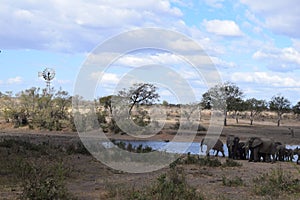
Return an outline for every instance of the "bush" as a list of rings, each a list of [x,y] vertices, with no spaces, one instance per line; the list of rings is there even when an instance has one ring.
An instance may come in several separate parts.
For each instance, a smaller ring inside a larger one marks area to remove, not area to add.
[[[116,121],[112,118],[108,124],[107,123],[108,127],[107,128],[112,132],[116,134],[122,132],[122,131],[118,125],[117,125]]]
[[[197,131],[207,131],[207,128],[206,128],[200,124],[199,123]]]
[[[300,180],[298,179],[293,179],[293,177],[289,174],[285,174],[283,170],[280,167],[279,169],[275,169],[270,173],[266,173],[253,180],[254,184],[254,191],[257,195],[261,195],[262,196],[268,195],[272,197],[277,197],[284,192],[293,193],[299,193],[300,191]]]
[[[201,200],[203,199],[203,197],[196,193],[195,189],[188,186],[183,175],[172,172],[174,173],[168,178],[165,173],[158,178],[158,182],[152,189],[151,194],[153,194],[152,198],[150,199],[156,199],[163,200],[176,199],[180,200],[183,199],[188,200],[192,200],[196,199]]]
[[[242,164],[234,160],[230,159],[226,159],[226,162],[222,164],[222,167],[238,167],[242,166]]]
[[[71,144],[67,147],[66,151],[69,155],[72,154],[77,154],[90,155],[90,153],[83,144],[82,142],[77,142],[77,145]]]
[[[190,187],[186,182],[185,175],[182,169],[175,168],[166,173],[159,176],[154,184],[140,190],[137,190],[133,188],[128,190],[128,189],[121,186],[108,187],[109,191],[108,192],[110,198],[115,199],[139,200],[182,200],[180,199],[189,200],[202,200],[204,199],[200,194],[196,192],[195,188]]]
[[[47,154],[47,151],[46,144],[34,144],[26,141],[11,139],[4,139],[4,140],[0,142],[0,147],[3,147],[11,149],[11,150],[17,152],[15,153],[20,153],[20,152],[24,153],[26,151],[24,150],[40,152],[42,154]]]
[[[199,163],[199,159],[198,156],[194,155],[191,155],[190,152],[188,152],[187,157],[184,161],[184,164],[195,164]]]
[[[197,193],[195,189],[189,186],[186,181],[185,176],[183,169],[175,168],[170,170],[168,174],[163,174],[158,177],[157,180],[156,184],[151,187],[153,188],[150,188],[150,194],[147,194],[149,198],[147,199],[168,200],[170,199],[179,200],[183,199],[188,200],[201,200],[204,198],[199,194]]]
[[[199,164],[202,166],[217,167],[221,166],[223,164],[216,158],[211,159],[210,157],[203,157],[205,158],[200,158],[199,160]]]
[[[53,166],[49,165],[45,166],[40,166],[27,164],[23,165],[20,169],[22,172],[23,177],[22,182],[23,191],[21,195],[20,194],[20,199],[46,200],[61,199],[75,199],[67,190],[64,184],[64,180],[68,173],[68,169],[64,167],[62,163],[59,163]]]
[[[224,186],[234,187],[238,186],[242,186],[243,185],[243,181],[242,178],[241,178],[237,176],[235,178],[231,179],[229,179],[224,176],[222,178],[222,182]]]

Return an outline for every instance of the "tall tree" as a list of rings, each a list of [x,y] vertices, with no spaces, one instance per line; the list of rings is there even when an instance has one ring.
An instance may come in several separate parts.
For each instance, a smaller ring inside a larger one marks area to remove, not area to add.
[[[254,99],[256,98],[250,98],[252,99],[248,99],[245,101],[246,105],[246,109],[250,111],[250,125],[253,125],[254,118],[258,115],[264,110],[267,109],[267,105],[266,101],[262,100]]]
[[[131,114],[131,112],[134,106],[142,104],[151,104],[155,102],[155,101],[159,101],[159,95],[156,90],[157,90],[157,87],[152,84],[146,83],[134,83],[133,86],[128,89],[124,89],[120,91],[119,92],[118,96],[129,100],[130,107],[128,112]]]
[[[298,118],[300,114],[300,101],[295,105],[294,105],[292,109],[294,114],[297,115]]]
[[[208,108],[208,109],[212,108],[217,109],[221,109],[224,114],[224,126],[227,126],[227,113],[228,111],[232,111],[236,110],[237,102],[240,102],[243,96],[243,93],[238,86],[237,87],[234,83],[226,82],[222,84],[219,84],[211,88],[205,93],[202,96],[201,106],[204,108]]]
[[[273,96],[270,102],[269,101],[269,106],[270,110],[276,112],[278,117],[277,124],[277,126],[280,126],[281,121],[282,117],[283,114],[289,112],[291,109],[291,105],[290,101],[286,98],[282,96],[278,95],[277,96]]]

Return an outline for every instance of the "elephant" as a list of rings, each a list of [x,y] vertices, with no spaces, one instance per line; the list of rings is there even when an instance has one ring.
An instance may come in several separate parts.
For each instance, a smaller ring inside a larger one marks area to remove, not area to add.
[[[293,161],[294,157],[294,151],[291,149],[289,149],[285,148],[284,155],[286,161]]]
[[[273,164],[275,162],[276,146],[275,142],[269,139],[262,139],[258,137],[251,137],[247,142],[250,152],[250,156],[249,160],[250,162],[252,161],[256,162],[261,161],[261,156],[263,159],[263,161],[267,161],[271,160]],[[272,155],[272,161],[271,159],[270,155],[271,157]]]
[[[297,148],[293,150],[293,154],[298,156],[298,158],[296,162],[298,163],[296,164],[300,164],[300,148],[297,147]]]
[[[275,143],[277,144],[276,149],[276,160],[280,161],[284,161],[285,151],[286,147],[285,149],[285,145],[283,145],[280,143]]]
[[[239,142],[238,145],[237,154],[237,158],[239,159],[246,160],[247,158],[247,156],[248,152],[247,154],[248,148],[247,150],[245,142]]]
[[[227,138],[226,143],[228,150],[228,157],[234,159],[238,159],[238,153],[239,141],[240,141],[239,137],[233,136],[235,135],[228,135]]]
[[[223,157],[225,157],[223,145],[223,143],[220,139],[210,138],[203,138],[200,143],[200,151],[203,152],[203,148],[202,150],[203,145],[207,145],[207,149],[205,153],[207,157],[208,155],[209,157],[209,153],[210,149],[216,150],[217,151],[215,155],[216,157],[220,151],[221,152]]]

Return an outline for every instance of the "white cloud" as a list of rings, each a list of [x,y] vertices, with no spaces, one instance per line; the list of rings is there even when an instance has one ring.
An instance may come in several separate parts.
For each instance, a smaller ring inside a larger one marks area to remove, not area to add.
[[[58,80],[54,80],[59,84],[67,84],[72,82],[70,80],[56,79]]]
[[[18,77],[11,78],[10,77],[7,81],[8,84],[18,84],[22,83],[22,78],[20,76],[16,76]]]
[[[298,39],[292,39],[292,46],[296,51],[300,52],[300,40]]]
[[[183,14],[179,8],[175,7],[167,0],[144,0],[146,1],[134,0],[129,2],[121,0],[108,1],[104,0],[90,1],[81,0],[75,1],[59,1],[55,0],[43,1],[29,0],[12,2],[9,0],[3,0],[0,5],[0,24],[1,30],[6,30],[0,32],[0,48],[37,49],[41,50],[45,49],[49,50],[73,52],[82,51],[89,51],[106,38],[112,36],[125,30],[129,30],[138,27],[160,26],[161,27],[173,27],[180,23],[180,18]]]
[[[119,81],[120,80],[117,74],[109,73],[98,72],[94,72],[89,76],[94,80],[98,80],[101,76],[101,80],[100,80],[102,84],[117,84]]]
[[[253,58],[256,59],[266,60],[269,64],[269,68],[278,71],[289,71],[293,70],[298,69],[300,68],[300,52],[295,49],[296,48],[290,47],[286,47],[288,48],[281,48],[283,49],[275,48],[269,48],[257,51],[253,54]]]
[[[272,74],[265,72],[236,72],[232,74],[231,79],[232,81],[237,82],[251,83],[260,84],[265,86],[282,87],[300,87],[300,82],[294,78],[290,77],[285,76],[287,75]]]
[[[300,37],[300,29],[298,28],[300,25],[300,18],[299,5],[298,7],[299,1],[297,0],[287,0],[283,1],[279,0],[276,1],[272,0],[257,1],[249,0],[241,0],[241,3],[246,4],[250,9],[253,13],[253,15],[256,15],[262,18],[262,22],[265,27],[271,29],[273,32],[293,37]]]
[[[223,4],[221,4],[225,1],[223,0],[205,0],[205,3],[210,6],[214,8],[222,8],[223,6]]]
[[[238,66],[233,62],[229,62],[217,57],[211,57],[212,62],[217,66],[219,67],[226,68],[233,68]]]
[[[204,19],[203,24],[208,32],[213,33],[217,35],[224,36],[242,36],[243,34],[239,27],[234,21],[228,20],[219,20],[215,19],[217,20],[205,20]]]
[[[151,55],[144,53],[138,53],[140,54],[130,55],[125,55],[120,58],[119,59],[115,64],[118,65],[120,65],[132,67],[139,67],[145,65],[155,64],[168,65],[172,65],[182,63],[183,61],[181,58],[174,54],[168,53],[156,53]]]

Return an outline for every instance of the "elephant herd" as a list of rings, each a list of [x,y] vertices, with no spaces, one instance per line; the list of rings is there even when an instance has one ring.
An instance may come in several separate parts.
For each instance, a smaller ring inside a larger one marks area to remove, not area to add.
[[[245,141],[240,141],[239,137],[232,135],[228,135],[226,141],[226,145],[228,149],[228,157],[232,159],[236,159],[247,160],[255,162],[259,162],[262,161],[266,162],[285,161],[292,161],[295,155],[299,155],[298,156],[297,164],[300,164],[300,148],[292,149],[286,148],[286,146],[279,142],[275,142],[270,139],[265,139],[257,137],[251,137]],[[216,153],[215,155],[216,157],[220,151],[225,158],[224,147],[223,143],[220,139],[208,138],[204,138],[200,143],[200,151],[203,152],[202,146],[206,144],[207,148],[206,155],[209,156],[209,150],[213,149]]]

